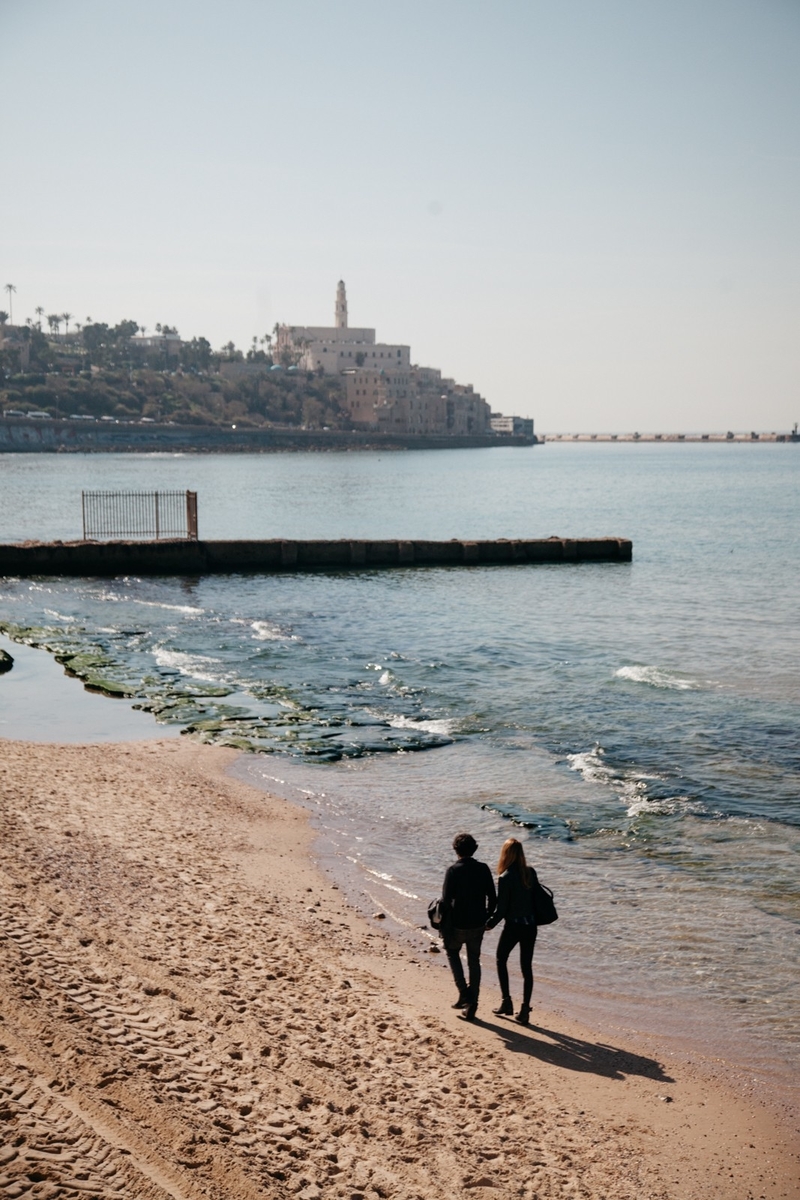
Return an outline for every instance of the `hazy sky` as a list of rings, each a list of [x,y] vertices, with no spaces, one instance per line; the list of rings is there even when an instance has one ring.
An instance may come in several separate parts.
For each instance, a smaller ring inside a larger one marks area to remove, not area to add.
[[[16,285],[14,320],[33,315],[35,307],[113,322],[126,317],[244,346],[277,322],[331,324],[337,279],[347,282],[351,324],[376,326],[380,339],[411,344],[413,360],[474,384],[496,409],[534,416],[541,431],[786,429],[800,416],[800,0],[402,0],[290,0],[158,0],[124,5],[106,0],[0,0],[0,275]]]

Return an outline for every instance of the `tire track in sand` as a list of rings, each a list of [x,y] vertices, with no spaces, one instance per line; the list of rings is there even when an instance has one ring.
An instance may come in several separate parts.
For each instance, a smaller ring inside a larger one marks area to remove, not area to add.
[[[263,882],[249,883],[240,866],[268,803],[232,781],[195,776],[185,754],[159,762],[159,788],[155,789],[137,755],[87,747],[59,752],[60,788],[43,788],[34,770],[24,793],[5,793],[0,834],[0,948],[8,1009],[0,1026],[0,1072],[15,1087],[34,1078],[42,1096],[30,1110],[44,1141],[52,1124],[86,1131],[85,1164],[59,1163],[59,1181],[34,1180],[25,1192],[19,1168],[7,1195],[65,1195],[66,1180],[99,1185],[106,1162],[126,1184],[121,1192],[104,1183],[108,1195],[244,1200],[265,1196],[306,1200],[450,1200],[453,1195],[531,1200],[663,1200],[667,1193],[637,1160],[633,1127],[610,1129],[567,1111],[494,1051],[473,1052],[463,1033],[399,1005],[370,971],[343,966],[346,957],[369,946],[365,936],[344,925],[339,897],[317,883],[304,902],[278,894]],[[18,774],[30,770],[27,749],[17,760]]]

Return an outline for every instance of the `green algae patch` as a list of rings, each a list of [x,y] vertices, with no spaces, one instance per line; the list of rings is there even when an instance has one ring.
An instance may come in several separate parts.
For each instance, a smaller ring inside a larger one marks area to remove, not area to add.
[[[24,626],[11,622],[0,622],[0,630],[13,640],[50,652],[68,675],[80,679],[87,691],[134,702],[133,707],[151,714],[160,724],[172,725],[201,742],[221,744],[246,752],[282,754],[317,762],[333,762],[376,754],[421,751],[450,743],[450,738],[414,728],[393,729],[386,720],[367,713],[352,713],[339,708],[323,713],[321,706],[301,702],[288,686],[261,679],[235,685],[195,680],[170,669],[156,667],[146,647],[144,655],[135,639],[142,635],[136,631],[88,630],[78,624],[53,627]],[[247,708],[234,702],[247,697]],[[224,702],[233,695],[234,703]]]
[[[65,673],[70,676],[86,679],[99,670],[107,669],[112,664],[108,657],[101,654],[69,653],[57,652],[54,656],[57,662],[64,667]]]
[[[218,744],[241,751],[253,753],[259,749],[251,742],[244,738],[224,738]]]
[[[88,691],[104,694],[112,698],[129,698],[136,695],[135,691],[116,681],[90,675],[81,677],[84,687]]]
[[[31,627],[21,626],[12,622],[0,622],[0,632],[4,633],[10,640],[36,648],[41,647],[51,649],[44,641],[55,632],[45,627]]]

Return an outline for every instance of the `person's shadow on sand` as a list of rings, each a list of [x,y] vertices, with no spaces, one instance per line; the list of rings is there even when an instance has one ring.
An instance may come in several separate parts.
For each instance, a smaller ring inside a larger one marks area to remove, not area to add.
[[[529,1055],[562,1068],[598,1074],[608,1078],[621,1080],[630,1075],[638,1075],[665,1083],[674,1082],[658,1061],[607,1044],[591,1042],[536,1025],[521,1026],[513,1023],[486,1021],[475,1021],[485,1027],[496,1030],[510,1051]]]

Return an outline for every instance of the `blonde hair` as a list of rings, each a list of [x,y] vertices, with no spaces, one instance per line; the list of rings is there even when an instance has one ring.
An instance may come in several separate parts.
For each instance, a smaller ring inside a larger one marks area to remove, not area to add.
[[[501,848],[497,870],[499,876],[515,864],[519,870],[522,879],[525,886],[530,888],[532,883],[532,871],[527,865],[523,845],[517,838],[508,838]]]

